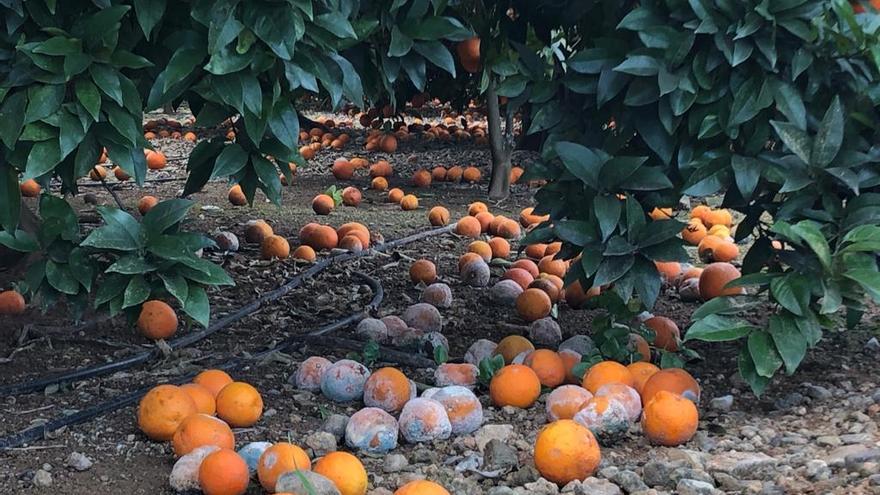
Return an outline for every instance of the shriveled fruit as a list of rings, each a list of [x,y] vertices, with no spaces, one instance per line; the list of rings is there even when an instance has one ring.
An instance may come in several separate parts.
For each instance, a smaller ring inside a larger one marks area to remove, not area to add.
[[[267,237],[275,234],[272,228],[268,223],[263,220],[250,220],[245,227],[245,240],[250,243],[259,244]]]
[[[297,470],[311,470],[311,461],[308,455],[303,449],[296,445],[285,442],[281,442],[273,445],[264,451],[260,457],[257,466],[257,472],[259,481],[263,488],[270,493],[274,493],[276,484],[279,477],[286,472]]]
[[[146,393],[139,403],[137,414],[138,425],[141,431],[153,440],[162,441],[170,440],[183,420],[192,415],[197,413],[197,408],[195,403],[185,391],[174,385],[158,385]]]
[[[137,321],[137,326],[140,332],[146,337],[153,340],[166,339],[170,337],[176,333],[178,325],[178,318],[172,307],[163,301],[155,300],[151,300],[143,303],[139,317]]]
[[[259,392],[252,385],[242,382],[234,382],[225,386],[216,397],[217,411],[218,416],[232,426],[240,428],[251,426],[257,422],[263,413],[263,401]]]
[[[596,393],[596,397],[607,397],[615,399],[623,405],[627,412],[628,419],[633,422],[639,419],[642,409],[641,398],[637,390],[633,387],[620,383],[607,383],[599,388]]]
[[[415,283],[422,283],[427,285],[433,283],[437,277],[437,272],[434,263],[429,260],[421,259],[413,263],[410,268],[409,272],[411,280]]]
[[[435,400],[424,398],[416,398],[406,403],[401,412],[399,420],[400,432],[409,443],[430,442],[449,438],[453,430],[444,406]]]
[[[438,366],[434,374],[435,384],[440,387],[456,385],[460,386],[471,387],[476,385],[479,375],[479,369],[475,365],[468,363],[445,363]]]
[[[398,413],[410,399],[413,391],[409,380],[400,370],[387,366],[372,373],[365,383],[363,400],[366,407],[377,407],[391,413]]]
[[[450,215],[449,211],[445,207],[439,206],[435,206],[429,211],[428,216],[429,221],[432,226],[436,226],[438,227],[447,225],[449,223]]]
[[[477,257],[477,259],[465,263],[460,270],[460,277],[463,283],[472,287],[484,287],[488,285],[491,276],[491,272],[488,264],[475,253],[466,253]]]
[[[384,160],[380,160],[370,166],[369,172],[371,177],[388,177],[392,175],[393,171],[392,167],[389,162]]]
[[[453,385],[440,388],[430,389],[423,394],[423,398],[435,400],[440,403],[445,409],[452,428],[452,435],[460,435],[472,433],[481,427],[483,420],[483,409],[480,401],[470,389],[460,385]],[[468,366],[475,366],[467,363]]]
[[[26,308],[25,298],[16,290],[6,290],[1,292],[0,293],[0,315],[19,315],[24,313]]]
[[[594,436],[588,429],[572,420],[564,419],[549,424],[540,431],[535,442],[534,456],[535,466],[542,477],[561,486],[575,480],[583,480],[591,475],[598,469],[601,458],[600,448]]]
[[[380,408],[365,407],[352,415],[345,428],[345,441],[349,447],[375,454],[384,454],[398,446],[399,425],[395,417]]]
[[[556,421],[562,419],[572,419],[575,415],[594,395],[579,385],[564,385],[557,388],[547,396],[546,405],[546,410],[548,421]]]
[[[336,402],[348,402],[363,397],[364,386],[367,380],[370,375],[370,371],[363,365],[353,360],[343,359],[331,365],[322,373],[321,382],[321,392],[329,399]]]
[[[603,361],[590,367],[584,376],[582,386],[594,394],[596,393],[601,386],[610,383],[622,383],[629,386],[633,386],[635,382],[631,372],[623,365],[614,361]]]
[[[512,364],[504,367],[496,373],[490,382],[489,391],[493,404],[498,407],[511,406],[525,409],[533,405],[540,395],[541,383],[536,373],[529,366]]]
[[[595,396],[584,405],[581,410],[576,413],[573,419],[590,430],[593,434],[602,438],[613,438],[627,430],[631,422],[625,406],[617,398],[601,396]]]
[[[699,278],[699,289],[701,297],[705,300],[709,300],[721,296],[739,295],[744,293],[744,288],[738,287],[724,288],[727,284],[741,276],[740,271],[729,263],[723,262],[716,262],[705,267]]]
[[[199,467],[199,482],[202,492],[206,495],[242,495],[246,492],[249,481],[249,472],[246,462],[233,450],[223,448],[206,456]]]
[[[420,297],[420,302],[427,303],[439,308],[448,308],[452,306],[452,302],[453,300],[451,288],[446,284],[442,283],[432,283],[423,291]]]
[[[659,391],[645,406],[642,422],[642,428],[647,438],[653,443],[665,446],[676,446],[688,442],[695,434],[699,423],[699,413],[694,403],[674,393],[666,391]]]
[[[294,376],[294,382],[297,388],[314,392],[320,391],[323,374],[332,364],[328,359],[320,356],[311,356],[302,362],[299,366]]]
[[[207,414],[198,413],[188,417],[180,423],[172,438],[172,445],[175,455],[180,456],[187,454],[196,448],[206,445],[212,445],[222,448],[233,449],[235,441],[231,428],[222,420]]]
[[[687,371],[679,368],[666,368],[655,373],[647,380],[641,390],[642,400],[643,404],[648,404],[656,394],[662,391],[672,392],[696,403],[699,403],[700,395],[701,391],[698,383]]]

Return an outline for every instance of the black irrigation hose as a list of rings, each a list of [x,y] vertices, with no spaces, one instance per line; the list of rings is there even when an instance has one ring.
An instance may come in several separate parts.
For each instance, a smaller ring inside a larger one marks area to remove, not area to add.
[[[274,302],[299,286],[304,280],[317,274],[335,263],[339,263],[362,257],[372,252],[381,252],[395,247],[405,245],[429,237],[449,232],[454,229],[454,225],[424,231],[378,245],[370,249],[355,253],[349,252],[333,255],[320,261],[274,290],[265,294],[234,312],[225,316],[203,330],[180,337],[168,342],[168,346],[173,350],[185,347],[200,341],[239,320],[255,312],[267,303]],[[43,390],[48,386],[65,384],[105,375],[130,368],[146,362],[152,358],[160,356],[162,351],[158,348],[133,355],[124,359],[86,368],[74,370],[24,383],[17,383],[0,387],[0,397],[26,394]]]
[[[41,440],[46,433],[55,431],[67,426],[82,423],[133,404],[159,383],[155,383],[130,393],[118,396],[105,402],[67,416],[55,419],[44,424],[28,428],[19,432],[0,438],[0,451],[15,448],[25,444]],[[247,363],[261,359],[273,353],[283,351],[298,343],[323,335],[358,322],[380,306],[384,298],[384,290],[380,281],[367,275],[357,272],[352,274],[363,280],[373,292],[371,302],[363,309],[305,334],[294,335],[275,346],[253,355],[249,359],[239,358],[228,360],[214,367],[228,371],[239,369]],[[192,373],[162,383],[179,384],[190,382],[197,374]]]

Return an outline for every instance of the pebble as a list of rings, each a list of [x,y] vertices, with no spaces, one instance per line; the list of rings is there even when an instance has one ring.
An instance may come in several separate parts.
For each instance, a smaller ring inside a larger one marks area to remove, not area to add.
[[[629,470],[621,470],[614,475],[611,479],[614,483],[621,487],[625,492],[630,493],[648,489],[648,486],[643,481],[639,475],[633,471]]]
[[[861,460],[863,455],[872,450],[862,445],[847,445],[845,446],[839,447],[829,453],[824,459],[827,464],[832,467],[841,467],[845,465],[847,458],[851,459],[850,463],[863,462],[871,459]]]
[[[848,434],[840,435],[840,439],[843,444],[847,445],[864,443],[865,444],[870,443],[874,441],[874,436],[870,434],[866,433],[858,433],[856,434]]]
[[[88,457],[81,453],[77,452],[73,452],[69,454],[65,461],[65,466],[72,468],[77,471],[86,471],[92,467],[93,463]]]
[[[816,400],[824,401],[832,398],[832,394],[830,390],[822,386],[809,384],[805,384],[804,388],[806,391],[808,396]]]
[[[390,454],[385,457],[383,464],[383,471],[386,473],[396,473],[401,471],[409,465],[409,462],[405,456],[400,454]]]
[[[312,495],[341,495],[340,491],[331,480],[319,474],[309,470],[300,470],[283,473],[278,479],[275,488],[276,492],[299,493],[308,493]]]
[[[733,405],[733,395],[726,395],[720,397],[714,398],[710,401],[709,405],[710,409],[717,410],[717,411],[726,412],[730,411]]]
[[[489,489],[487,493],[489,495],[515,495],[516,492],[511,488],[507,486],[496,486]]]
[[[815,441],[817,445],[827,447],[834,447],[839,446],[843,443],[840,437],[836,435],[822,435],[824,436],[817,437]]]
[[[678,495],[711,495],[717,492],[713,484],[702,481],[689,479],[681,479],[676,486],[676,491]]]
[[[772,457],[760,452],[753,453],[749,452],[740,452],[732,451],[712,456],[708,461],[706,467],[708,472],[712,473],[717,472],[722,472],[741,479],[767,479],[774,475],[774,471],[778,461]]]
[[[340,442],[344,437],[347,424],[349,420],[349,417],[341,414],[333,414],[328,416],[322,425],[320,430],[330,433],[335,436],[337,442]]]
[[[34,486],[41,487],[49,487],[53,484],[53,479],[51,473],[43,469],[40,469],[35,472],[33,479]]]
[[[506,424],[491,424],[483,426],[473,434],[478,449],[482,452],[491,440],[496,439],[504,443],[513,435],[514,429],[512,425]]]
[[[880,352],[880,341],[875,337],[873,337],[867,341],[865,345],[865,349],[872,352]]]
[[[584,356],[591,354],[591,353],[595,347],[593,340],[589,337],[585,335],[574,335],[560,344],[558,350],[570,349]]]
[[[554,495],[559,493],[559,487],[555,484],[543,478],[540,478],[534,482],[526,483],[523,488],[525,488],[525,493],[532,495]]]
[[[785,396],[774,401],[774,407],[779,410],[791,409],[801,405],[806,401],[806,397],[804,395],[797,392],[792,392]]]
[[[594,477],[589,477],[582,481],[574,481],[570,483],[563,488],[563,493],[572,493],[575,495],[622,495],[621,489],[616,485],[607,480]]]
[[[807,462],[805,466],[805,473],[809,479],[815,481],[826,480],[831,477],[831,470],[825,461],[816,459]]]
[[[644,482],[650,486],[664,486],[670,479],[671,472],[680,464],[673,464],[668,462],[657,460],[653,460],[647,462],[643,467],[643,474]]]
[[[312,457],[322,457],[325,455],[336,451],[338,445],[336,436],[332,433],[324,431],[318,431],[308,435],[305,439],[305,444],[312,449],[314,456]]]
[[[507,471],[518,466],[518,459],[517,452],[506,443],[496,439],[492,439],[486,445],[483,452],[484,456],[484,468],[487,470],[500,470]]]

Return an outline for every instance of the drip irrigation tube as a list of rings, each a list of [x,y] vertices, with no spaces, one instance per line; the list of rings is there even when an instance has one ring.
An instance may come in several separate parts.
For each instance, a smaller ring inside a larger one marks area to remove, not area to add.
[[[426,238],[451,232],[455,224],[444,227],[420,232],[398,239],[390,241],[357,253],[348,252],[333,255],[320,261],[305,271],[295,276],[282,285],[218,320],[204,329],[172,340],[167,343],[172,350],[180,349],[198,342],[255,312],[266,304],[276,301],[299,286],[305,280],[316,275],[332,265],[363,257],[373,252],[381,252]],[[162,355],[159,347],[151,350],[138,353],[127,358],[91,367],[73,370],[23,383],[17,383],[0,387],[0,397],[26,394],[44,390],[47,386],[67,384],[116,372],[134,367]]]
[[[51,432],[67,426],[83,423],[135,403],[159,382],[132,392],[121,395],[107,401],[70,415],[58,418],[41,425],[31,427],[13,434],[0,438],[0,451],[13,448],[42,439],[47,432]],[[228,371],[239,369],[247,363],[256,361],[276,352],[281,352],[298,343],[321,336],[360,321],[380,306],[384,298],[384,290],[380,281],[365,274],[354,272],[354,276],[364,281],[374,293],[369,304],[363,309],[305,334],[295,335],[272,347],[251,356],[247,359],[241,358],[230,359],[214,367]],[[177,385],[191,381],[197,374],[193,373],[164,382]]]

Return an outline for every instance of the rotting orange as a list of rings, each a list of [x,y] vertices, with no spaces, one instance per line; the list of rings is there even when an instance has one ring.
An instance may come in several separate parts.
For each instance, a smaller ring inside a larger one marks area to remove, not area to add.
[[[190,396],[185,391],[174,385],[165,384],[154,387],[140,400],[137,413],[137,417],[139,429],[151,439],[159,441],[165,441],[170,440],[181,423],[188,417],[197,413],[197,406]]]
[[[646,404],[660,391],[665,391],[672,392],[696,403],[699,403],[701,391],[698,382],[685,370],[678,368],[667,368],[654,373],[645,383],[642,388],[641,394],[643,403]]]
[[[535,288],[527,288],[516,298],[516,309],[519,316],[528,322],[532,322],[545,317],[550,314],[552,307],[552,302],[548,294],[542,290]]]
[[[435,264],[429,260],[425,259],[421,259],[414,262],[411,266],[409,272],[411,280],[415,283],[421,283],[428,285],[434,282],[437,277],[437,273]]]
[[[518,356],[523,353],[528,353],[534,351],[535,349],[534,345],[526,338],[518,335],[510,335],[505,337],[499,342],[492,355],[500,355],[503,357],[506,364],[510,364]]]
[[[281,442],[273,445],[266,449],[260,457],[257,464],[257,471],[259,482],[265,490],[271,493],[275,491],[275,486],[279,477],[286,472],[298,470],[311,470],[311,461],[308,455],[302,448],[287,442]]]

